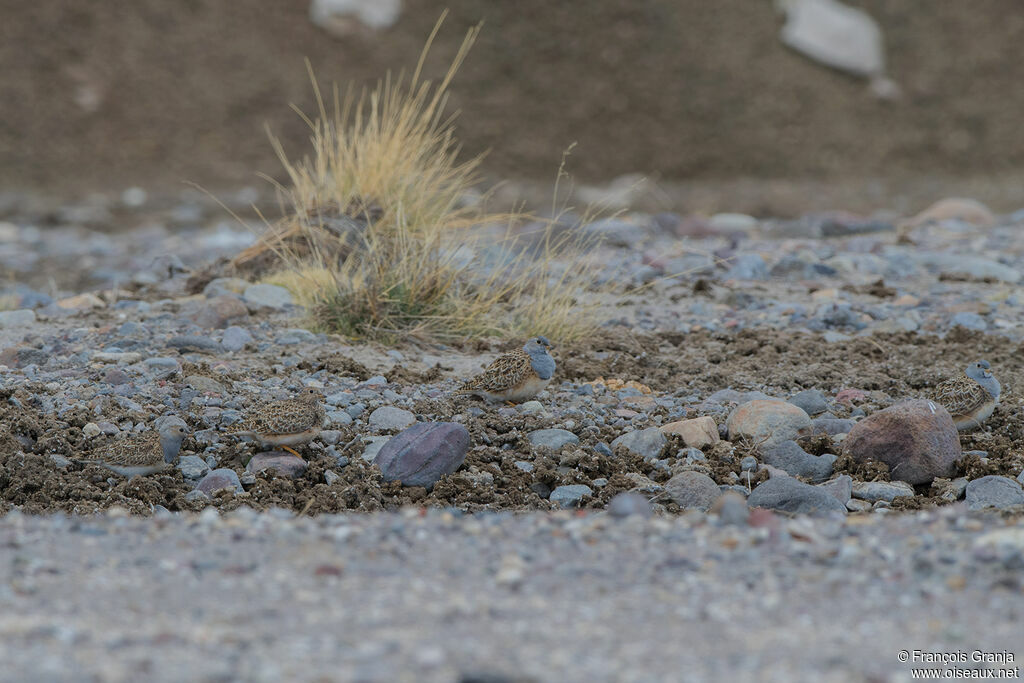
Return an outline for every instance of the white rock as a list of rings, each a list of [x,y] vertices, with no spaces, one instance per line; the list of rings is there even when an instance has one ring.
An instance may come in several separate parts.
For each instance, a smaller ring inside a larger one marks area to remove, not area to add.
[[[316,25],[334,35],[341,36],[349,35],[355,31],[357,22],[373,30],[381,30],[390,27],[397,21],[402,9],[402,0],[313,0],[310,9],[310,20]]]
[[[862,76],[875,76],[883,73],[885,69],[885,60],[881,30],[873,18],[861,10],[850,7],[836,0],[784,0],[781,4],[786,12],[787,20],[781,31],[780,38],[785,45],[824,65]]]

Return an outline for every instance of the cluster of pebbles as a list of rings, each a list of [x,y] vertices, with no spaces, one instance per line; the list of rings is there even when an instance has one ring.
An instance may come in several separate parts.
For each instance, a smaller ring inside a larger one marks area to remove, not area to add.
[[[14,214],[0,225],[0,261],[14,269],[67,259],[71,231],[86,255],[66,282],[95,280],[100,286],[80,293],[17,283],[1,294],[10,310],[0,312],[0,390],[4,394],[1,497],[6,506],[86,512],[118,504],[139,513],[247,505],[322,512],[424,503],[468,509],[607,508],[641,513],[695,509],[745,519],[749,506],[790,512],[835,515],[966,501],[968,508],[1011,508],[1024,504],[1019,401],[1012,391],[1021,372],[1017,350],[1024,324],[1024,212],[998,217],[967,200],[946,200],[910,222],[832,214],[782,222],[724,213],[710,218],[636,215],[583,226],[605,240],[592,257],[607,265],[607,282],[598,282],[593,297],[609,299],[603,331],[582,343],[555,346],[560,370],[539,400],[498,408],[452,393],[502,349],[485,345],[356,346],[300,328],[302,312],[283,288],[224,276],[197,285],[192,272],[215,255],[235,252],[252,236],[178,207],[154,213],[164,220],[115,236],[104,234],[87,211],[55,213],[57,225],[44,228]],[[293,396],[302,387],[315,387],[327,397],[324,431],[306,450],[306,461],[275,452],[261,454],[225,434],[259,402]],[[173,415],[192,430],[174,470],[135,486],[75,459],[127,434],[146,432]],[[1007,388],[995,416],[974,433],[961,435],[924,400],[930,388],[983,356]]]

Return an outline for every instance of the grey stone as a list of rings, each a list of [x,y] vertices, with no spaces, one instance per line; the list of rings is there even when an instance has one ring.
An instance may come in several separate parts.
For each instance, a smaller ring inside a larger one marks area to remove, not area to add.
[[[811,433],[811,419],[801,408],[779,400],[754,400],[738,406],[730,414],[726,422],[730,440],[743,439],[748,441],[752,446],[761,450],[769,449],[783,442],[795,439],[799,436]]]
[[[538,401],[533,400],[522,403],[519,407],[519,411],[525,415],[539,415],[545,412],[543,405]]]
[[[751,253],[743,253],[737,255],[723,277],[726,279],[743,280],[763,280],[767,279],[769,274],[767,265],[764,260],[759,254]]]
[[[771,399],[771,397],[759,391],[742,392],[731,389],[723,389],[715,392],[707,398],[707,402],[720,404],[731,403],[741,404],[756,400],[764,400]]]
[[[293,345],[303,343],[311,343],[316,341],[316,335],[307,330],[299,328],[290,328],[281,331],[276,338],[276,342],[281,345]]]
[[[470,434],[463,425],[449,422],[416,423],[388,441],[380,450],[374,461],[379,466],[386,481],[400,481],[407,486],[423,486],[429,489],[443,476],[455,472],[462,464],[470,446]]]
[[[183,352],[217,353],[222,350],[219,343],[210,337],[199,335],[179,335],[170,338],[165,345],[169,348],[173,348]]]
[[[822,516],[834,513],[845,515],[847,511],[846,506],[828,491],[803,483],[792,477],[774,477],[756,487],[748,498],[748,506],[766,508],[796,514],[804,514]]]
[[[659,457],[667,443],[667,438],[656,426],[645,429],[631,432],[621,435],[612,442],[611,447],[614,453],[617,447],[621,447],[630,452],[646,459],[655,459]]]
[[[807,414],[811,416],[826,412],[829,408],[824,394],[819,389],[808,389],[799,392],[790,398],[788,402],[804,410]]]
[[[341,476],[332,470],[324,470],[324,481],[329,487],[341,479]]]
[[[179,372],[181,367],[175,358],[165,357],[152,357],[144,360],[142,364],[144,368],[144,372],[152,379],[165,379]]]
[[[826,482],[816,485],[821,489],[826,490],[838,500],[845,505],[851,499],[852,495],[853,480],[849,475],[841,474],[836,477]]]
[[[858,499],[874,502],[881,500],[892,503],[897,497],[912,497],[915,493],[913,488],[905,482],[900,481],[884,482],[880,481],[864,482],[857,481],[852,486],[852,496]]]
[[[254,284],[249,286],[244,290],[242,298],[251,311],[263,309],[282,310],[292,305],[293,301],[291,293],[283,287],[270,284]]]
[[[857,422],[850,419],[820,417],[812,419],[812,433],[816,435],[821,434],[832,436],[848,433]]]
[[[556,488],[550,493],[549,499],[563,509],[578,507],[581,501],[584,497],[592,495],[593,491],[589,486],[583,485],[564,485]]]
[[[1010,478],[996,475],[989,475],[970,481],[966,486],[966,501],[969,510],[977,510],[990,507],[997,508],[1003,508],[1018,505],[1024,505],[1024,491],[1019,483]]]
[[[29,309],[20,309],[22,310],[0,311],[0,329],[7,329],[26,326],[36,322],[36,315],[34,311]]]
[[[320,432],[319,439],[325,444],[330,445],[334,445],[338,443],[342,436],[342,432],[337,430],[323,430]]]
[[[225,394],[225,388],[220,382],[210,377],[203,375],[189,375],[185,380],[186,385],[200,392],[208,393]]]
[[[221,345],[228,351],[236,352],[243,349],[245,345],[254,341],[252,334],[245,328],[233,325],[226,328],[222,336]]]
[[[684,509],[695,509],[706,512],[721,494],[719,487],[709,476],[700,472],[692,471],[683,471],[670,478],[664,485],[665,490],[674,502]]]
[[[782,442],[769,448],[761,448],[761,458],[764,463],[781,469],[791,475],[805,478],[815,483],[826,481],[831,477],[834,463],[838,457],[832,454],[824,454],[820,456],[815,456],[806,452],[795,442],[791,440]]]
[[[203,294],[208,298],[212,298],[220,296],[235,296],[241,294],[251,284],[247,281],[239,278],[217,278],[209,282],[203,290]]]
[[[179,457],[178,468],[186,479],[199,479],[207,474],[211,470],[206,462],[200,457],[196,455],[184,455]]]
[[[383,446],[389,441],[391,437],[381,436],[364,437],[364,441],[366,445],[362,454],[362,459],[369,462],[373,462],[376,458]]]
[[[269,451],[256,454],[247,462],[246,472],[258,473],[269,469],[281,476],[292,478],[299,478],[309,466],[304,460],[284,451]]]
[[[564,429],[542,429],[530,432],[527,436],[528,441],[535,447],[549,449],[556,451],[568,444],[574,445],[579,443],[579,439],[576,435],[569,431]]]
[[[846,507],[849,512],[865,512],[872,509],[873,504],[867,501],[852,498],[846,502]]]
[[[411,425],[416,422],[415,415],[407,410],[391,406],[382,406],[373,411],[368,418],[368,424],[373,429],[383,431],[399,431]]]
[[[741,471],[755,471],[758,466],[758,462],[756,458],[752,456],[745,456],[741,461]]]
[[[984,318],[977,313],[969,312],[958,312],[951,317],[950,322],[950,327],[960,326],[970,330],[981,331],[987,330],[988,324]]]
[[[733,489],[723,490],[712,506],[710,512],[717,515],[720,523],[731,525],[742,526],[748,523],[750,510],[745,495]]]
[[[211,497],[217,492],[225,489],[229,489],[236,493],[242,493],[244,490],[237,474],[234,470],[224,468],[212,470],[197,483],[196,489]]]
[[[944,486],[939,494],[940,499],[950,502],[954,502],[965,497],[968,480],[964,477],[960,477],[950,481]]]
[[[634,492],[623,492],[616,495],[608,504],[606,509],[611,516],[621,518],[632,516],[639,516],[645,518],[650,517],[653,512],[650,504],[644,496]]]
[[[527,461],[515,461],[514,465],[518,469],[522,471],[527,473],[532,472],[535,468],[534,464]]]
[[[330,426],[345,426],[352,423],[353,419],[348,412],[341,410],[331,411],[327,412],[327,421]]]
[[[205,502],[210,500],[210,498],[207,494],[200,490],[195,489],[185,494],[184,498],[186,502],[192,502],[201,501]]]

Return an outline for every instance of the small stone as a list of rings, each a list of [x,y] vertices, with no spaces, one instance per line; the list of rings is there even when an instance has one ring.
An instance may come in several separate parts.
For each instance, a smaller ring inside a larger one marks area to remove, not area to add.
[[[606,508],[611,516],[621,518],[632,516],[637,516],[645,518],[650,517],[653,512],[650,504],[644,496],[634,492],[623,492],[616,495],[608,504]]]
[[[579,443],[579,439],[576,435],[569,431],[564,429],[542,429],[530,432],[527,436],[528,441],[535,447],[549,449],[553,451],[558,451],[564,446],[569,444],[574,445]]]
[[[756,458],[752,456],[745,456],[741,461],[741,471],[755,471],[758,466],[758,462]]]
[[[768,449],[785,441],[793,440],[811,432],[811,420],[807,413],[799,407],[777,400],[755,400],[740,405],[731,412],[726,422],[730,440],[745,439],[754,447],[760,449]]]
[[[423,486],[429,489],[443,476],[455,472],[462,464],[470,446],[470,436],[468,430],[460,424],[448,422],[416,423],[389,440],[380,450],[375,459],[386,481],[400,481],[407,486]]]
[[[963,327],[969,330],[980,331],[984,331],[988,329],[988,323],[983,317],[976,313],[970,312],[958,312],[951,317],[949,326],[954,327],[958,326]]]
[[[353,421],[352,417],[348,412],[341,410],[336,411],[327,411],[327,423],[331,426],[345,426],[350,425]]]
[[[61,309],[72,311],[81,311],[105,308],[106,304],[97,295],[90,293],[85,293],[55,301],[55,305]]]
[[[1004,508],[1017,505],[1024,505],[1024,491],[1019,483],[1010,478],[996,475],[989,475],[970,481],[966,486],[966,501],[969,510],[978,510],[986,508]]]
[[[217,492],[225,489],[229,489],[236,493],[242,493],[244,490],[237,474],[234,470],[224,468],[212,470],[197,483],[196,489],[211,497]]]
[[[819,389],[809,389],[797,393],[789,399],[789,403],[798,407],[811,416],[826,412],[829,408],[824,394]]]
[[[904,481],[881,482],[883,481],[863,482],[858,481],[852,484],[852,496],[858,499],[874,502],[881,500],[891,503],[898,497],[911,497],[915,495],[914,489]]]
[[[543,405],[538,401],[533,400],[522,403],[519,407],[520,412],[525,415],[537,415],[545,412]]]
[[[739,526],[746,525],[749,518],[750,512],[747,500],[740,492],[729,490],[721,493],[716,499],[709,510],[711,514],[717,515],[721,523]]]
[[[561,509],[566,509],[578,507],[584,497],[592,495],[593,491],[589,486],[583,485],[565,485],[555,488],[550,495],[548,499],[557,504]]]
[[[327,485],[331,486],[341,479],[341,476],[332,470],[324,470],[324,480]]]
[[[199,501],[204,502],[208,502],[211,498],[201,490],[195,489],[185,494],[184,498],[186,502],[190,503]]]
[[[652,427],[645,429],[626,433],[615,439],[611,445],[613,452],[620,447],[631,453],[647,459],[655,459],[659,457],[667,443],[667,439],[659,428]]]
[[[269,451],[256,454],[249,461],[246,467],[246,472],[258,473],[269,469],[281,476],[294,479],[300,477],[309,466],[304,460],[284,451]]]
[[[409,411],[391,406],[382,406],[373,411],[368,418],[368,424],[370,428],[380,431],[399,431],[415,423],[416,421],[415,415]]]
[[[213,339],[206,336],[198,335],[178,335],[170,338],[165,345],[169,348],[173,348],[185,353],[192,352],[196,352],[212,354],[218,353],[221,349],[220,344]]]
[[[336,430],[322,430],[320,433],[319,438],[324,444],[331,445],[337,444],[341,439],[343,432]]]
[[[165,357],[153,357],[143,360],[144,372],[152,379],[165,379],[179,372],[181,368],[178,362],[175,358]]]
[[[131,364],[136,363],[142,360],[142,354],[137,352],[97,352],[92,355],[91,360],[95,362],[118,364]]]
[[[665,490],[671,498],[675,502],[683,509],[695,509],[706,512],[718,498],[721,492],[717,484],[708,475],[695,471],[683,471],[670,478],[664,485]]]
[[[760,507],[797,514],[826,515],[834,512],[845,515],[847,511],[845,506],[828,491],[804,483],[792,477],[774,477],[757,486],[747,500],[749,507]]]
[[[791,440],[779,443],[769,448],[761,448],[761,458],[765,464],[779,468],[791,475],[805,478],[813,483],[824,482],[832,475],[834,463],[838,458],[833,454],[824,454],[820,456],[815,456],[806,452],[795,442]]]
[[[812,419],[812,433],[816,435],[821,434],[831,436],[835,436],[848,433],[857,422],[850,419],[845,419],[822,417]]]
[[[853,480],[849,475],[841,474],[836,477],[826,482],[817,485],[818,487],[827,491],[838,500],[845,505],[851,498],[852,494]]]
[[[294,303],[291,293],[283,287],[270,284],[254,284],[247,287],[244,291],[242,298],[250,310],[254,312],[262,309],[281,310],[286,309]]]
[[[253,486],[256,482],[256,477],[255,473],[248,471],[244,471],[240,477],[240,482],[243,486],[248,487]]]
[[[189,375],[185,380],[186,385],[202,393],[222,394],[226,393],[223,385],[213,378],[203,375]]]
[[[849,512],[865,512],[872,509],[873,504],[867,501],[852,498],[846,502],[846,507]]]
[[[939,498],[945,501],[954,502],[965,497],[968,481],[965,477],[960,477],[947,482],[944,486],[939,489]],[[934,487],[936,482],[932,482]]]
[[[767,279],[769,273],[767,265],[763,258],[758,254],[748,253],[744,253],[736,256],[731,264],[729,269],[723,277],[726,279],[739,280],[762,280]]]
[[[362,459],[368,462],[374,462],[381,449],[390,439],[390,437],[382,436],[376,436],[374,437],[365,437],[364,441],[366,445],[362,454]]]
[[[248,310],[244,303],[236,296],[226,295],[222,295],[211,298],[202,304],[192,313],[187,317],[193,322],[203,328],[216,329],[226,328],[230,323],[248,319]]]
[[[715,231],[724,233],[735,232],[740,232],[747,233],[757,229],[759,224],[757,219],[749,215],[737,213],[719,213],[711,216],[707,221],[708,226]]]
[[[248,344],[254,341],[252,334],[245,328],[233,325],[226,328],[222,336],[221,344],[226,350],[234,352],[240,351]]]
[[[26,326],[35,322],[37,318],[34,311],[27,309],[20,309],[22,310],[0,311],[0,329],[9,329]]]
[[[203,290],[203,295],[208,299],[220,296],[226,296],[241,295],[250,284],[249,282],[243,279],[227,277],[228,278],[216,278],[208,283]]]
[[[957,430],[947,410],[939,404],[923,399],[913,399],[904,401],[874,413],[857,423],[843,442],[843,450],[858,462],[881,461],[889,466],[892,477],[913,485],[930,483],[935,477],[948,478],[954,474],[957,460],[962,454]]]
[[[83,436],[90,439],[100,435],[102,431],[99,426],[95,423],[89,422],[82,427],[82,432]]]
[[[196,455],[184,455],[179,457],[178,468],[181,471],[184,478],[196,480],[201,478],[207,474],[210,470],[208,464],[200,457]]]
[[[527,461],[515,461],[514,465],[518,469],[522,471],[527,473],[532,472],[535,468],[534,464]]]
[[[702,449],[712,446],[720,441],[718,427],[713,418],[708,415],[696,418],[678,421],[663,425],[659,428],[663,433],[680,435],[687,447]]]

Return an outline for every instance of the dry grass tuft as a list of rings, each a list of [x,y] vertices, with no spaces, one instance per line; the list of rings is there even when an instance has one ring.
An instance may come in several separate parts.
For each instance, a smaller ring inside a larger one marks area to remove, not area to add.
[[[593,245],[579,229],[557,230],[555,220],[543,224],[531,234],[512,233],[527,220],[523,215],[486,213],[481,204],[464,201],[476,184],[480,158],[460,160],[452,119],[444,115],[449,87],[480,29],[470,30],[444,78],[437,85],[420,79],[424,60],[443,20],[434,28],[411,79],[387,77],[375,87],[356,96],[350,87],[343,98],[335,86],[330,114],[315,78],[310,74],[320,111],[314,119],[299,112],[311,129],[311,153],[300,160],[290,160],[276,137],[270,139],[287,172],[290,183],[278,186],[286,217],[271,225],[258,243],[234,259],[239,268],[274,256],[267,280],[288,287],[311,313],[311,325],[322,330],[367,338],[392,338],[402,335],[448,340],[469,335],[518,336],[542,334],[563,340],[575,340],[594,330],[594,307],[583,304],[578,297],[593,281],[594,272],[584,256]],[[480,226],[505,226],[505,238],[485,240]]]

